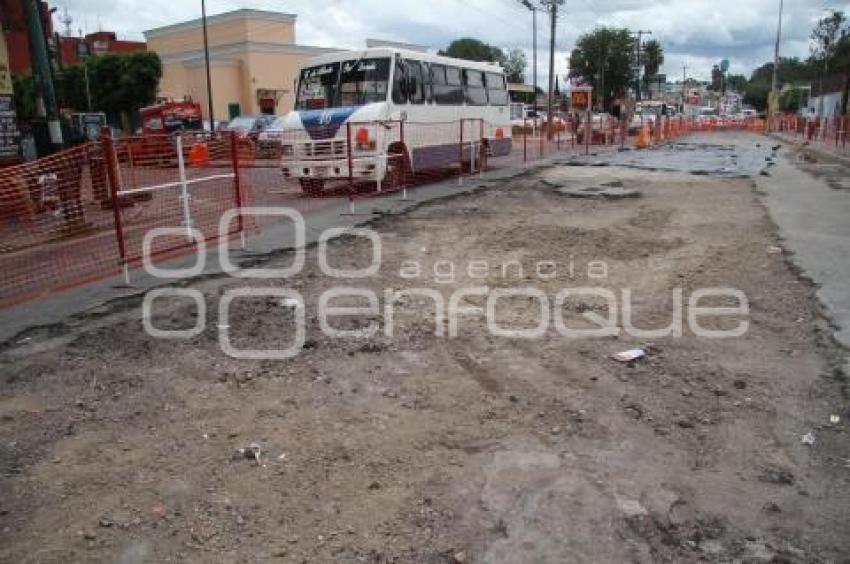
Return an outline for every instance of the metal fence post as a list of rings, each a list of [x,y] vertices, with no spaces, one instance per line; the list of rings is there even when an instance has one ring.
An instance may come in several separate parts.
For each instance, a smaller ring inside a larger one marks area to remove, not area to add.
[[[485,130],[484,119],[479,119],[479,148],[480,152],[479,165],[479,177],[483,177],[484,168],[487,166],[487,153],[486,155],[487,148],[485,142]]]
[[[113,210],[113,217],[119,256],[119,264],[123,271],[125,282],[128,286],[130,283],[129,266],[127,261],[126,246],[124,236],[120,209],[119,194],[120,190],[119,181],[118,166],[112,134],[109,127],[103,127],[101,131],[101,136],[102,150],[104,154],[111,201]]]
[[[543,126],[544,124],[541,120],[541,125],[538,131],[539,139],[539,157],[542,159],[544,156],[544,141]],[[547,131],[547,137],[548,135],[548,129]]]
[[[523,121],[522,133],[523,135],[523,163],[527,163],[527,120],[524,116]]]
[[[229,135],[231,144],[231,163],[234,176],[234,202],[237,208],[237,227],[240,233],[241,247],[244,250],[246,246],[246,241],[244,223],[242,212],[243,202],[242,203],[241,184],[239,169],[239,160],[237,146],[237,136],[235,131],[231,131]]]
[[[458,185],[461,186],[463,185],[464,168],[463,161],[463,142],[464,138],[463,133],[463,129],[464,119],[462,118],[460,119],[459,152],[459,174]]]
[[[353,187],[354,183],[353,168],[353,162],[351,142],[351,122],[346,122],[346,149],[348,169],[348,185],[349,207],[349,213],[354,214],[355,210],[353,196]]]

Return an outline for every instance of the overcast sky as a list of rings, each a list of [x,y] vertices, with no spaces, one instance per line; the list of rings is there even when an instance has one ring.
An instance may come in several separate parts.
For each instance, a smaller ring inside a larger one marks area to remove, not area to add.
[[[779,0],[567,0],[559,17],[556,50],[556,65],[559,75],[568,70],[568,56],[578,36],[600,25],[611,25],[652,31],[667,52],[663,70],[672,80],[681,78],[684,64],[689,66],[688,75],[708,79],[712,65],[724,58],[731,60],[730,72],[749,74],[752,69],[773,58]],[[297,43],[328,47],[361,48],[368,37],[410,42],[441,49],[456,37],[472,36],[507,49],[518,47],[528,51],[530,76],[532,33],[532,14],[516,0],[207,0],[207,14],[216,14],[238,8],[256,8],[297,14]],[[117,31],[122,38],[141,39],[143,30],[200,17],[200,0],[53,0],[50,5],[57,6],[57,29],[65,29],[58,19],[65,6],[74,20],[71,28],[91,32],[100,29]],[[850,14],[850,0],[786,0],[781,55],[806,57],[809,51],[809,34],[816,21],[830,9],[842,9]],[[543,85],[547,76],[549,23],[544,14],[538,14],[538,55],[539,83]]]

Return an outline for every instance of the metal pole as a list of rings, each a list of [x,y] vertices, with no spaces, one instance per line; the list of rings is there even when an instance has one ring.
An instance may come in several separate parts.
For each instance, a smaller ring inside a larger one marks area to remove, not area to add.
[[[772,78],[772,86],[769,100],[768,123],[768,131],[772,130],[772,122],[774,114],[776,110],[776,100],[778,84],[779,51],[782,31],[782,18],[784,6],[784,0],[780,0],[780,4],[778,24],[774,56],[774,62]]]
[[[536,114],[537,108],[537,85],[538,81],[537,72],[537,16],[536,18],[537,10],[535,7],[531,7],[533,15],[533,108]]]
[[[234,177],[234,203],[238,211],[237,220],[237,224],[241,240],[241,245],[244,251],[245,245],[245,236],[244,221],[242,213],[242,203],[241,184],[239,170],[239,163],[237,143],[237,135],[235,131],[230,131],[231,155],[231,164]]]
[[[130,285],[129,268],[127,258],[120,208],[119,195],[120,190],[119,181],[119,177],[116,172],[118,167],[111,130],[109,127],[103,127],[101,131],[101,140],[104,156],[110,196],[112,206],[114,226],[116,233],[116,241],[118,246],[119,262],[124,274],[126,284]]]
[[[462,117],[460,120],[459,157],[459,174],[458,185],[463,185],[463,177],[464,173],[463,166],[463,126],[464,120]]]
[[[38,0],[24,0],[25,5],[33,72],[37,79],[36,83],[37,87],[36,106],[41,117],[46,117],[52,147],[54,151],[63,149],[63,138],[53,82],[52,72],[48,56],[47,46],[44,34]]]
[[[202,14],[203,39],[207,86],[208,108],[211,132],[215,131],[213,101],[211,79],[208,38],[207,21],[206,17],[205,0],[201,0]]]
[[[547,138],[550,142],[553,137],[553,133],[552,129],[553,123],[553,114],[554,76],[555,37],[556,33],[556,24],[558,0],[551,0],[550,9],[550,49],[549,72],[549,80],[547,106]]]
[[[91,95],[89,77],[87,60],[86,58],[83,62],[84,76],[86,92],[87,104],[87,111],[90,112],[92,111]]]

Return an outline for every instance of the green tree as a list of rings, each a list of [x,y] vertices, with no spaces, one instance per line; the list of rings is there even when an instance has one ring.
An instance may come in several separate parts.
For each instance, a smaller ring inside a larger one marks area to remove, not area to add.
[[[508,53],[506,58],[502,63],[506,76],[508,82],[515,83],[524,83],[527,64],[527,59],[525,53],[520,49],[513,49]]]
[[[31,121],[35,116],[35,88],[33,78],[31,74],[22,75],[13,78],[13,90],[15,101],[16,117],[21,121]]]
[[[84,63],[66,66],[57,74],[55,84],[58,103],[61,108],[79,111],[87,111],[88,105],[86,86]]]
[[[811,34],[811,57],[810,62],[816,66],[822,79],[833,73],[844,77],[841,107],[842,114],[846,114],[848,110],[848,97],[850,97],[850,25],[846,16],[843,11],[833,11],[830,15],[819,20]]]
[[[743,75],[729,75],[727,78],[727,87],[731,90],[735,92],[742,93],[746,90],[748,79]]]
[[[492,46],[477,39],[471,38],[462,38],[453,41],[446,49],[438,52],[439,55],[468,60],[501,63],[505,62],[505,56],[503,51],[497,47]]]
[[[787,113],[796,113],[807,104],[807,98],[806,91],[801,88],[789,88],[780,94],[778,102],[780,111]]]
[[[762,111],[767,108],[767,100],[772,87],[773,62],[762,65],[754,70],[744,90],[744,102]],[[806,62],[795,57],[793,58],[780,58],[777,74],[778,82],[777,87],[781,89],[784,85],[808,84],[819,75],[815,65],[810,61]]]
[[[93,109],[103,111],[109,115],[115,117],[135,112],[155,101],[159,80],[162,75],[162,66],[158,55],[153,52],[139,52],[128,54],[108,54],[89,59],[89,78],[92,97]]]
[[[648,41],[644,44],[643,51],[644,80],[645,90],[648,91],[650,81],[658,74],[660,69],[664,62],[664,52],[662,46],[658,41],[653,39]]]
[[[628,29],[601,27],[579,37],[570,59],[570,78],[579,78],[593,86],[596,96],[601,92],[604,107],[608,107],[613,99],[622,95],[627,91],[632,79],[631,65],[634,41]]]

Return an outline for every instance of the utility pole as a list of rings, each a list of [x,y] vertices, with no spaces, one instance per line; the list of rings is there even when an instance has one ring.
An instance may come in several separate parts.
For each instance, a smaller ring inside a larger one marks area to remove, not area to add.
[[[52,76],[52,71],[48,56],[47,46],[42,23],[39,0],[23,0],[25,7],[31,53],[33,74],[36,78],[35,84],[37,88],[36,101],[36,110],[39,116],[46,120],[51,148],[51,152],[63,149],[63,140]]]
[[[555,74],[554,67],[556,38],[557,6],[565,0],[548,0],[550,11],[550,49],[549,72],[548,98],[547,101],[547,136],[550,141],[554,138],[553,123],[553,118],[554,74]]]
[[[210,131],[215,132],[215,125],[213,103],[210,66],[209,54],[208,37],[207,22],[205,4],[205,0],[201,0],[202,16],[203,38],[204,53],[206,73],[209,118],[210,122]]]
[[[772,78],[772,86],[769,100],[768,121],[768,130],[772,128],[771,120],[776,110],[776,106],[778,95],[777,91],[778,85],[779,52],[782,32],[782,18],[784,6],[784,0],[780,0],[780,4],[778,24],[774,56],[774,62]],[[823,97],[821,92],[821,99]]]
[[[641,101],[641,89],[640,84],[641,80],[642,54],[643,47],[642,40],[642,35],[652,35],[652,31],[642,30],[638,30],[635,34],[637,35],[636,56],[636,66],[637,70],[636,75],[636,100]]]
[[[532,70],[533,76],[533,108],[536,113],[537,109],[537,49],[537,7],[528,0],[521,0],[522,5],[532,11],[533,19],[533,66]]]
[[[689,67],[686,64],[682,66],[683,71],[682,92],[682,101],[681,110],[684,114],[684,108],[686,103],[687,97],[686,93],[687,75],[687,71]]]

